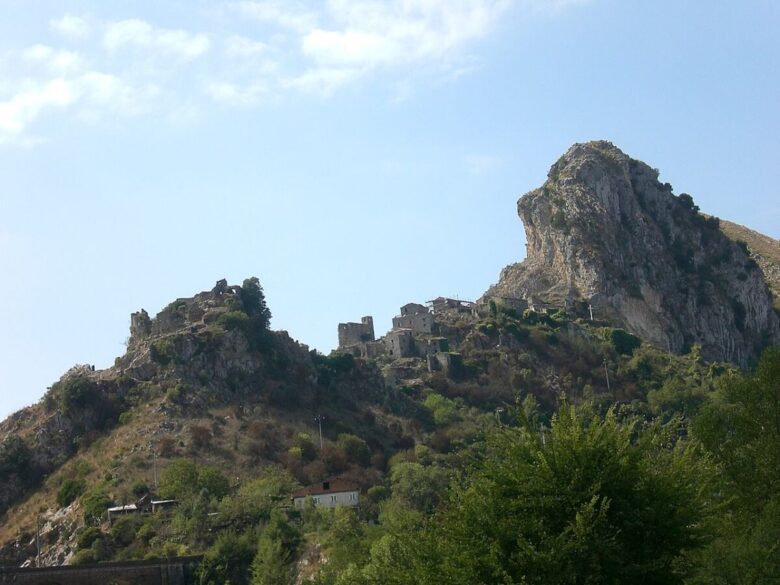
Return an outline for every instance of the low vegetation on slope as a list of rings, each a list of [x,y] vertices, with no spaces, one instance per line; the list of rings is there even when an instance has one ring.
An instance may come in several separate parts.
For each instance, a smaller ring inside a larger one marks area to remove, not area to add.
[[[772,415],[772,380],[777,380],[777,353],[768,353],[756,377],[743,377],[728,366],[704,363],[696,346],[684,356],[669,355],[606,323],[572,318],[563,311],[519,313],[489,302],[478,315],[455,313],[437,316],[440,335],[448,340],[452,368],[431,372],[422,358],[363,360],[348,354],[321,355],[268,328],[269,316],[259,284],[250,278],[240,287],[174,303],[132,338],[127,354],[110,370],[75,369],[54,386],[41,403],[3,423],[7,435],[0,448],[3,494],[34,491],[5,512],[0,533],[4,562],[19,563],[36,556],[34,526],[41,519],[44,563],[74,563],[204,553],[200,583],[288,583],[303,575],[320,584],[436,582],[431,571],[444,571],[456,582],[509,582],[548,583],[613,582],[643,572],[660,584],[726,568],[736,571],[774,535],[771,523],[755,527],[756,518],[770,517],[777,506],[770,500],[759,516],[744,503],[759,496],[739,480],[739,465],[747,465],[760,486],[771,486],[778,466],[765,465],[767,444],[749,425],[751,408]],[[360,510],[291,509],[290,494],[297,488],[337,475],[360,486]],[[149,493],[178,503],[154,515],[131,514],[106,522],[106,508],[132,503]],[[733,408],[744,409],[744,424],[735,431],[750,449],[718,449],[718,437],[731,432]],[[207,302],[217,306],[217,318],[202,317],[197,308]],[[744,389],[758,385],[764,390],[744,393],[757,401],[734,406]],[[34,459],[45,438],[48,457]],[[639,533],[659,535],[639,543]],[[629,514],[646,503],[641,516]]]
[[[761,269],[773,295],[775,308],[780,312],[780,241],[774,239],[738,224],[724,220],[720,220],[720,229],[731,239],[737,242],[742,242]]]

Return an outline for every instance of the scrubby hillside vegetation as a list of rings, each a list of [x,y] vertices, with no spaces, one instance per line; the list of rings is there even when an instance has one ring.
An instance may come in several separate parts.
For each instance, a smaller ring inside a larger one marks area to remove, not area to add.
[[[1,530],[3,562],[21,564],[35,558],[35,523],[43,524],[42,555],[47,564],[74,563],[204,553],[200,583],[294,583],[409,583],[452,582],[562,583],[630,581],[642,573],[651,582],[672,583],[729,570],[737,573],[760,557],[757,579],[775,567],[777,550],[767,546],[776,535],[777,429],[779,352],[769,350],[755,375],[742,375],[728,365],[704,363],[696,347],[683,357],[663,352],[606,323],[572,317],[563,311],[519,313],[493,300],[476,313],[452,312],[436,315],[437,328],[455,358],[447,371],[430,371],[422,357],[359,359],[349,354],[319,355],[269,327],[270,317],[258,280],[250,278],[228,295],[223,286],[173,303],[145,326],[137,317],[128,350],[109,371],[74,368],[39,403],[4,422],[0,462],[6,509]],[[296,489],[336,475],[358,484],[362,494],[360,510],[292,509],[289,495]],[[153,515],[127,514],[107,522],[106,509],[132,503],[149,493],[177,504]],[[322,418],[322,446],[315,417]]]
[[[105,371],[79,364],[54,383],[40,402],[0,422],[0,563],[17,566],[73,564],[203,554],[197,579],[201,585],[516,584],[771,584],[780,573],[780,362],[778,314],[767,284],[777,272],[771,238],[733,242],[746,232],[700,214],[691,197],[658,182],[658,172],[602,141],[574,146],[552,169],[546,184],[519,201],[532,249],[527,261],[505,268],[500,281],[477,304],[439,297],[429,307],[408,302],[387,336],[375,340],[372,317],[339,326],[340,351],[325,356],[270,327],[271,315],[257,277],[232,286],[222,279],[210,290],[175,300],[152,318],[143,310],[132,314],[126,353]],[[319,508],[310,488],[346,485],[359,507]],[[310,495],[294,506],[294,493]]]

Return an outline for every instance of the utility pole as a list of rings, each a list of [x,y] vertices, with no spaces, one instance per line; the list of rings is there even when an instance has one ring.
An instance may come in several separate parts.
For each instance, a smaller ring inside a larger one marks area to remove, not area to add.
[[[605,371],[606,381],[608,392],[611,391],[609,377],[607,363],[606,357],[603,361],[603,363]]]
[[[36,519],[36,549],[37,547],[36,564],[37,568],[41,568],[41,558],[40,535],[40,515],[38,515]]]
[[[155,450],[152,451],[153,461],[153,465],[154,483],[155,491],[158,487],[158,476],[156,460],[157,459]]]
[[[322,425],[322,421],[326,419],[325,418],[324,416],[320,414],[319,414],[315,417],[315,421],[318,422],[319,429],[320,449],[322,450],[323,446]]]
[[[589,304],[588,308],[590,316],[590,321],[593,321],[593,309],[592,304]]]
[[[546,447],[546,440],[545,433],[546,427],[544,423],[542,423],[540,427],[540,431],[542,444],[543,447]]]

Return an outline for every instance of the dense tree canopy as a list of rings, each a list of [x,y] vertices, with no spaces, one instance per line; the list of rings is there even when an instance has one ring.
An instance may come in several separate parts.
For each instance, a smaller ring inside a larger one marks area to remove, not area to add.
[[[490,438],[487,453],[463,486],[454,490],[448,508],[440,512],[415,535],[388,536],[374,547],[370,563],[344,583],[422,583],[445,582],[451,584],[500,583],[513,584],[648,583],[667,584],[681,582],[685,574],[682,555],[705,544],[710,501],[707,497],[711,471],[694,446],[674,445],[671,434],[657,426],[641,431],[636,424],[620,422],[613,410],[603,419],[566,405],[554,418],[551,431],[544,441],[531,425],[501,429]]]

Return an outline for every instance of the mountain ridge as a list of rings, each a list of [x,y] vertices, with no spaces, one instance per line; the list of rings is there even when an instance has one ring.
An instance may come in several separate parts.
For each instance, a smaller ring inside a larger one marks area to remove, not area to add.
[[[700,245],[704,236],[711,248],[677,270],[678,285],[705,282],[699,269],[714,252],[731,254],[710,275],[712,281],[738,264],[746,273],[746,280],[735,280],[772,309],[763,274],[775,274],[771,242],[751,237],[744,246],[719,234],[728,229],[733,240],[751,235],[698,213],[690,196],[675,197],[650,167],[627,157],[610,143],[581,144],[573,169],[565,158],[553,167],[549,184],[518,205],[537,232],[528,244],[537,249],[536,265],[508,267],[474,310],[456,302],[451,310],[431,313],[433,324],[420,340],[438,339],[452,367],[436,369],[426,355],[393,356],[380,352],[369,359],[337,352],[325,357],[270,326],[271,315],[256,277],[232,286],[222,279],[211,289],[172,302],[152,318],[143,309],[131,315],[127,351],[103,371],[84,364],[68,370],[39,403],[21,410],[0,423],[0,559],[11,564],[31,563],[35,555],[34,526],[43,514],[44,562],[57,565],[80,559],[137,558],[153,550],[149,540],[126,545],[117,540],[110,551],[90,551],[79,543],[80,534],[94,527],[86,512],[92,500],[103,506],[131,502],[140,483],[148,489],[156,483],[158,469],[166,470],[185,458],[221,470],[234,493],[266,469],[281,469],[301,485],[335,475],[344,475],[364,490],[390,485],[393,464],[438,461],[454,474],[467,463],[461,453],[498,422],[505,407],[522,403],[544,417],[563,400],[591,401],[606,408],[618,402],[647,419],[664,415],[669,405],[683,413],[697,403],[731,367],[717,362],[706,345],[666,347],[652,336],[631,328],[618,307],[602,301],[622,288],[599,290],[600,296],[585,296],[576,288],[590,283],[578,273],[578,260],[568,240],[588,243],[575,221],[590,210],[555,190],[566,188],[577,197],[595,197],[624,217],[613,189],[657,191],[642,204],[671,204],[670,236],[684,227],[697,237],[681,238],[682,245]],[[183,544],[171,526],[158,526],[154,543],[178,554],[203,550],[198,539]],[[628,225],[642,218],[643,208],[636,202],[625,208]],[[588,265],[582,272],[597,286],[599,273]],[[73,500],[61,496],[64,489],[82,486]],[[572,277],[561,286],[550,266]],[[718,314],[735,328],[733,310]],[[593,221],[592,230],[605,232],[605,223]],[[326,420],[320,440],[315,419]],[[594,178],[594,190],[582,178]]]
[[[573,145],[552,167],[544,184],[518,199],[518,212],[527,234],[527,255],[525,261],[504,268],[498,283],[489,288],[483,298],[494,296],[531,298],[537,297],[560,306],[589,305],[604,318],[615,321],[656,346],[684,353],[695,343],[701,346],[706,359],[729,361],[744,366],[756,357],[764,345],[780,341],[780,323],[763,273],[746,248],[722,234],[718,220],[701,214],[689,194],[674,195],[670,184],[658,182],[658,171],[638,160],[632,159],[606,140]]]

